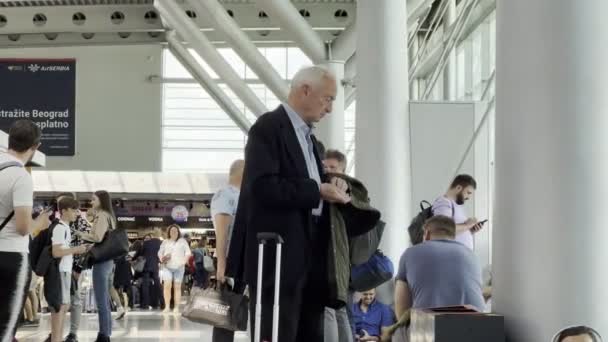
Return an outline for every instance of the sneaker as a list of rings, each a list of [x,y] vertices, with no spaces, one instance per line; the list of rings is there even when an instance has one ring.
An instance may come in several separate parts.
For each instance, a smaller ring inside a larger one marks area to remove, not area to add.
[[[180,313],[179,309],[176,307],[175,309],[174,307],[173,313],[177,315],[181,314]]]
[[[117,316],[116,320],[120,320],[123,319],[126,313],[126,312],[123,307],[119,307],[117,310]]]
[[[77,336],[75,334],[71,333],[66,337],[67,338],[63,341],[66,342],[78,342]]]
[[[40,325],[40,320],[35,320],[33,321],[26,321],[23,323],[23,327],[39,327]]]
[[[167,314],[171,312],[170,308],[168,307],[166,307],[162,312],[163,314]]]

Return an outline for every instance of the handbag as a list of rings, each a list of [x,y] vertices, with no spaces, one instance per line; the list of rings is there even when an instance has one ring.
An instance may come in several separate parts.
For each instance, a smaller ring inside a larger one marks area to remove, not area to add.
[[[109,228],[105,235],[103,240],[99,243],[97,243],[91,248],[87,254],[88,264],[92,265],[110,260],[112,260],[127,254],[129,249],[129,245],[127,233],[124,228],[120,228],[112,229],[112,223],[110,222]]]
[[[384,232],[386,223],[381,220],[379,220],[374,228],[368,232],[351,238],[349,240],[350,261],[352,265],[360,265],[366,263],[376,252],[380,244],[380,242]]]
[[[371,258],[365,264],[353,266],[351,272],[351,287],[356,291],[363,292],[375,288],[392,279],[394,272],[394,267],[392,261],[379,250],[377,250]]]
[[[211,287],[206,289],[194,289],[184,309],[182,316],[193,322],[212,325],[212,326],[232,331],[246,331],[247,327],[249,311],[249,298],[245,295],[233,292],[223,285],[216,288]]]
[[[146,264],[146,260],[144,257],[140,256],[135,261],[133,265],[133,269],[135,273],[142,273],[144,270]]]
[[[203,259],[203,266],[206,271],[210,273],[214,273],[216,271],[213,259],[211,256],[209,256],[206,250],[204,250]]]

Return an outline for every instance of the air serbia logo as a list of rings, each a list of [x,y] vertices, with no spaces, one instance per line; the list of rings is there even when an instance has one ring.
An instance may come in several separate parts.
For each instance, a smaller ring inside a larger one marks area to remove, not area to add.
[[[30,64],[28,67],[28,68],[32,73],[36,73],[37,72],[41,69],[40,65],[36,64]]]
[[[70,66],[59,65],[41,66],[38,64],[29,64],[28,69],[33,73],[35,73],[39,71],[46,72],[63,72],[70,71]]]

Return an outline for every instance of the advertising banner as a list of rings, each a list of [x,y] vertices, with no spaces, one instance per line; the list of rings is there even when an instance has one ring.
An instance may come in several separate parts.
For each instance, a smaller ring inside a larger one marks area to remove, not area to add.
[[[43,131],[42,144],[40,150],[48,156],[73,156],[75,152],[75,117],[76,81],[76,59],[0,59],[0,129],[8,133],[9,128],[14,121],[21,119],[29,119],[36,123]]]

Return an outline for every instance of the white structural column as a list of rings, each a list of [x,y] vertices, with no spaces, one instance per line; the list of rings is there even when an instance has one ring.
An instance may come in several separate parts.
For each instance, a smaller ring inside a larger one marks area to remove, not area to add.
[[[244,81],[217,50],[196,24],[187,16],[181,7],[173,0],[155,0],[154,5],[161,15],[162,19],[180,35],[184,39],[185,39],[196,52],[218,75],[256,116],[259,116],[268,111],[266,107]]]
[[[400,256],[409,243],[406,226],[410,219],[411,197],[410,140],[408,100],[409,96],[407,70],[408,66],[406,14],[406,2],[390,0],[358,0],[357,5],[357,31],[358,37],[357,66],[356,151],[356,175],[369,188],[372,205],[381,210],[383,220],[388,223],[381,244],[382,249],[396,265]]]
[[[336,149],[343,152],[345,151],[344,124],[345,94],[344,89],[346,88],[342,85],[342,81],[344,78],[344,61],[329,61],[324,64],[335,75],[337,83],[337,95],[333,105],[332,112],[325,117],[317,126],[316,133],[317,138],[322,141],[326,149]]]
[[[588,325],[598,330],[604,339],[608,338],[608,290],[608,251],[606,247],[608,212],[603,206],[608,195],[608,100],[606,82],[608,71],[608,45],[598,42],[597,37],[608,36],[608,0],[587,0],[576,2],[569,0],[498,0],[497,19],[496,198],[493,244],[493,310],[506,316],[509,341],[550,341],[556,331],[566,326]]]
[[[449,52],[449,53],[446,65],[443,72],[444,100],[449,101],[454,101],[457,97],[456,93],[457,85],[457,70],[456,47]],[[449,30],[455,22],[457,17],[456,4],[456,0],[448,0],[448,7],[445,15],[443,21],[444,35],[447,37]],[[447,45],[447,38],[446,43]]]
[[[231,47],[256,74],[280,101],[287,101],[289,87],[286,82],[260,52],[253,42],[249,38],[241,29],[233,18],[229,15],[224,7],[216,0],[189,0],[188,3],[191,4],[197,13],[205,14],[206,18],[211,22],[213,26],[221,32]]]

